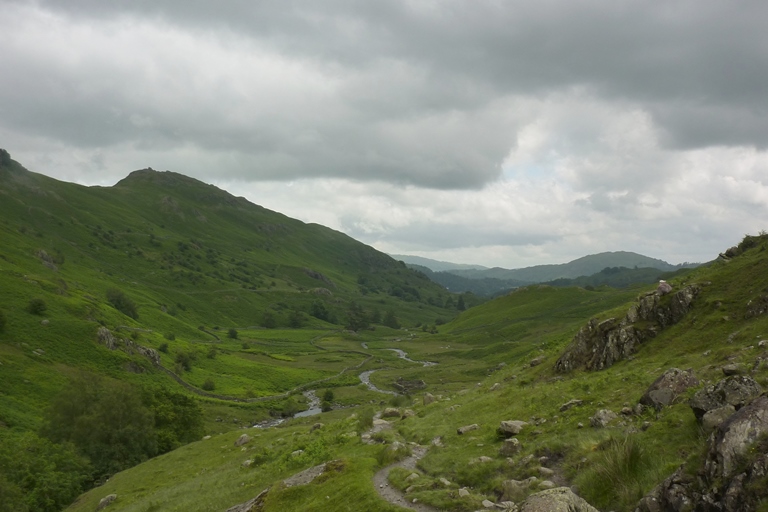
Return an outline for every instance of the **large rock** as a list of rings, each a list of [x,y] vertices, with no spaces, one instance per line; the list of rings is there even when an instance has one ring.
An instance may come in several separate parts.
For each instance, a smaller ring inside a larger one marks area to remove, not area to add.
[[[762,393],[762,388],[755,380],[748,376],[738,375],[734,375],[726,378],[697,392],[692,398],[689,403],[698,421],[701,422],[704,415],[709,411],[723,407],[727,405],[731,405],[738,410],[755,397]]]
[[[681,370],[677,368],[672,368],[666,371],[651,384],[640,399],[639,402],[644,405],[659,410],[663,407],[669,405],[682,393],[689,388],[699,385],[699,381],[694,375],[692,370]]]
[[[102,510],[108,506],[117,499],[117,495],[115,494],[110,494],[101,499],[98,504],[96,509],[97,511],[101,511]]]
[[[612,318],[600,322],[596,319],[591,319],[575,336],[563,355],[555,362],[555,371],[566,372],[579,368],[590,370],[598,370],[609,367],[616,362],[627,358],[636,352],[638,346],[656,335],[659,331],[680,321],[691,308],[693,301],[700,291],[699,285],[689,285],[667,298],[662,299],[658,293],[650,292],[638,298],[637,302],[630,307],[624,318],[620,319]]]
[[[522,448],[521,444],[517,438],[511,438],[509,439],[505,439],[501,446],[499,450],[499,455],[505,457],[511,457],[519,453]]]
[[[568,487],[559,487],[535,493],[529,496],[525,500],[519,507],[519,512],[600,512],[593,507],[583,499],[575,494]]]
[[[518,435],[521,432],[522,428],[528,425],[528,423],[523,421],[515,420],[506,420],[500,422],[500,425],[497,430],[497,433],[501,436],[508,438]]]
[[[760,396],[737,411],[717,427],[709,439],[708,451],[701,466],[693,471],[680,468],[639,502],[637,508],[638,512],[662,512],[671,511],[754,512],[765,495],[764,481],[768,471],[768,447],[764,438],[768,433],[768,397]]]
[[[251,437],[246,434],[243,434],[235,441],[234,446],[239,447],[244,445],[250,442],[251,441]]]

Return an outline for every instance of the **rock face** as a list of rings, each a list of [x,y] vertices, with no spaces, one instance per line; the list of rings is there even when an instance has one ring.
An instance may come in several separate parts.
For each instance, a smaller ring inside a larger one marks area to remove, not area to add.
[[[762,392],[762,388],[755,380],[748,376],[737,375],[726,378],[697,392],[688,403],[700,423],[706,413],[725,406],[730,405],[738,410]]]
[[[698,386],[699,382],[690,369],[685,371],[675,368],[671,368],[665,372],[652,383],[640,399],[640,404],[660,410],[662,407],[670,405],[681,393],[691,387]]]
[[[631,306],[623,319],[612,318],[599,322],[595,319],[590,320],[587,325],[580,329],[565,352],[555,363],[555,371],[566,372],[579,368],[584,368],[591,371],[607,368],[616,362],[627,358],[635,352],[640,344],[655,336],[659,331],[680,321],[687,313],[701,289],[698,285],[690,285],[662,300],[662,296],[655,291],[642,296]],[[641,321],[643,325],[634,325]]]
[[[762,482],[768,473],[768,447],[764,438],[768,433],[768,396],[759,396],[749,404],[742,407],[718,426],[709,438],[707,455],[695,474],[682,468],[669,477],[638,503],[637,510],[641,512],[653,512],[694,510],[728,512],[752,512],[756,510],[764,487]]]
[[[598,512],[598,510],[581,498],[575,494],[567,487],[559,487],[539,492],[531,495],[520,505],[519,512]]]

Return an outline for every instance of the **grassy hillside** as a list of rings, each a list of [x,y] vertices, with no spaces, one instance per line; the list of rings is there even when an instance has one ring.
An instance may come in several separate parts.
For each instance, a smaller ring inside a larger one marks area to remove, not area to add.
[[[394,338],[377,338],[373,332],[360,339],[379,358],[390,348],[404,349],[413,360],[440,363],[427,367],[401,360],[402,366],[374,374],[382,388],[397,377],[423,379],[428,386],[409,397],[389,398],[392,404],[413,409],[416,414],[390,419],[392,428],[374,436],[378,443],[366,444],[360,436],[368,428],[371,409],[337,410],[312,418],[297,419],[258,433],[242,450],[232,445],[242,431],[225,433],[191,445],[117,475],[105,485],[84,495],[70,510],[92,510],[100,498],[112,492],[119,495],[113,510],[209,510],[213,499],[221,511],[271,488],[261,510],[399,510],[378,497],[371,482],[376,470],[392,460],[390,447],[394,441],[417,443],[430,448],[415,471],[395,469],[390,473],[389,484],[406,492],[406,496],[441,510],[471,511],[482,507],[482,499],[519,501],[525,496],[505,493],[505,481],[533,476],[578,487],[580,494],[601,510],[632,510],[638,499],[685,461],[697,462],[706,440],[685,400],[692,390],[666,408],[621,416],[607,428],[590,428],[590,419],[598,409],[633,408],[646,388],[668,367],[691,368],[704,384],[722,378],[721,365],[738,364],[764,385],[768,384],[766,369],[760,362],[766,354],[756,343],[768,335],[768,317],[754,304],[763,302],[768,283],[768,238],[758,237],[748,244],[754,246],[729,262],[718,262],[671,280],[675,288],[695,282],[703,287],[691,310],[679,323],[662,331],[632,357],[600,372],[555,373],[552,366],[580,326],[593,316],[599,319],[622,316],[634,298],[648,288],[619,292],[533,286],[467,311],[432,335],[418,331]],[[503,442],[495,432],[501,420],[522,420],[529,423],[518,436],[522,449],[508,458],[499,452]],[[310,484],[291,487],[277,485],[280,481],[311,465],[333,460],[336,469]],[[582,399],[582,404],[562,412],[560,406],[572,399]],[[475,423],[478,428],[460,436],[456,428]],[[424,393],[435,395],[436,401],[423,405]],[[470,494],[459,498],[458,488],[466,488]],[[319,420],[325,425],[315,431],[310,426]],[[246,468],[241,464],[246,460],[256,461]]]
[[[181,403],[176,395],[189,397],[202,406],[204,429],[213,433],[303,409],[306,400],[300,392],[309,386],[341,387],[340,405],[369,401],[371,392],[356,387],[360,380],[349,370],[371,360],[347,328],[386,335],[399,332],[388,327],[433,325],[457,314],[455,308],[444,308],[450,293],[397,261],[338,232],[288,218],[190,178],[172,172],[136,171],[113,187],[86,187],[59,181],[28,171],[14,161],[3,157],[0,176],[0,433],[13,434],[6,442],[17,442],[16,433],[40,432],[46,423],[45,413],[64,388],[84,374],[105,377],[105,390],[120,381],[138,391],[146,407],[154,407],[155,423],[163,413],[157,397]],[[378,364],[397,359],[394,354],[385,354]]]

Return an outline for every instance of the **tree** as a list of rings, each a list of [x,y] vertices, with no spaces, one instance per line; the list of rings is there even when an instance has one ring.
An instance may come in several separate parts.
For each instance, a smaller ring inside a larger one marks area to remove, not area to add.
[[[289,326],[293,328],[299,328],[303,326],[304,322],[304,317],[301,311],[296,310],[292,310],[289,315]]]
[[[215,388],[215,382],[210,378],[209,378],[202,384],[202,389],[206,391],[213,391]]]
[[[47,309],[47,305],[43,299],[39,298],[34,298],[29,301],[27,307],[27,311],[32,314],[38,315],[42,315]]]
[[[333,390],[329,388],[330,389],[326,389],[323,395],[323,400],[328,402],[332,402],[335,398]]]
[[[401,327],[396,317],[394,312],[392,310],[388,310],[385,315],[383,321],[383,325],[394,329],[398,329]]]
[[[459,295],[459,296],[456,307],[458,311],[464,311],[466,308],[465,304],[464,297],[463,295]]]
[[[266,328],[271,329],[277,327],[277,322],[274,314],[270,311],[265,311],[264,314],[263,320],[261,325]]]
[[[75,447],[70,443],[56,444],[31,432],[14,432],[3,428],[0,432],[0,512],[38,511],[52,512],[61,510],[73,501],[84,490],[84,486],[91,477],[92,470],[88,459],[77,453]]]
[[[136,304],[120,290],[115,288],[111,288],[107,290],[106,295],[108,302],[116,309],[127,316],[135,320],[139,317]]]
[[[369,325],[369,319],[362,307],[355,302],[351,302],[347,312],[347,329],[354,331],[356,331],[367,328]]]
[[[312,303],[311,310],[311,315],[321,320],[325,321],[329,321],[329,313],[324,303],[317,300]]]
[[[103,378],[89,374],[81,374],[57,396],[48,412],[46,425],[43,431],[46,436],[55,442],[71,442],[77,447],[78,451],[88,457],[94,465],[96,479],[102,479],[139,463],[157,454],[157,438],[154,428],[153,414],[142,402],[141,396],[137,389],[126,383]]]

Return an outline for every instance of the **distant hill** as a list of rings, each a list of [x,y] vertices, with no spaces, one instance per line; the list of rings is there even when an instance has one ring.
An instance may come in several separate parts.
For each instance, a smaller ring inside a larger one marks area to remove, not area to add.
[[[562,278],[571,279],[583,276],[590,276],[606,268],[622,267],[630,269],[639,268],[651,268],[666,272],[674,271],[680,268],[692,268],[699,264],[688,264],[674,265],[664,261],[632,252],[618,251],[616,252],[607,252],[585,256],[564,264],[541,265],[517,269],[511,269],[495,268],[483,270],[448,270],[452,273],[464,277],[475,279],[489,278],[504,279],[511,279],[530,282],[547,282]]]
[[[417,256],[403,255],[391,255],[392,257],[409,265],[416,265],[427,268],[435,272],[438,272],[452,270],[486,270],[489,268],[480,265],[464,264],[440,261]]]
[[[481,297],[489,297],[497,295],[501,292],[505,292],[515,288],[528,285],[533,283],[510,279],[484,278],[475,279],[457,275],[448,271],[433,272],[430,268],[413,264],[408,264],[408,267],[421,272],[435,282],[443,286],[448,290],[455,293],[468,292],[472,293]]]

